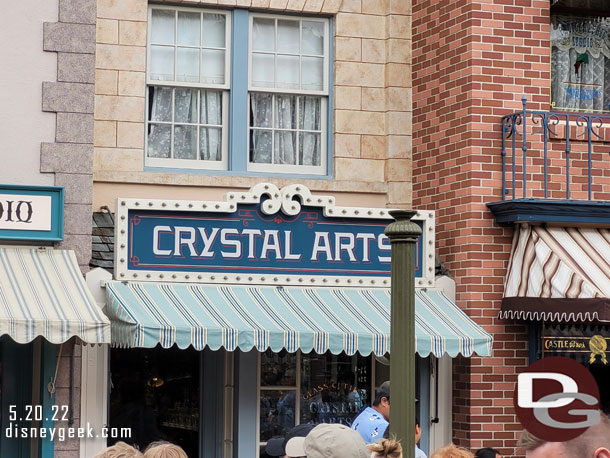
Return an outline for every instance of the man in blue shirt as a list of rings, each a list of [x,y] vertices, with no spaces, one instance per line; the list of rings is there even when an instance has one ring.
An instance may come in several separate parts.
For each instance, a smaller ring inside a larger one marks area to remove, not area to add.
[[[383,438],[389,424],[390,412],[390,382],[386,381],[378,389],[374,400],[372,406],[366,408],[352,421],[352,429],[356,430],[363,438],[366,443],[372,443],[377,442]]]

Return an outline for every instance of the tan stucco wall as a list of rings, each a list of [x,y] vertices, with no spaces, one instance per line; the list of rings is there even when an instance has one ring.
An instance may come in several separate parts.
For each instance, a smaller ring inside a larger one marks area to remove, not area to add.
[[[341,196],[340,205],[365,206],[363,201],[374,202],[376,206],[411,206],[411,1],[407,0],[209,0],[182,2],[182,6],[234,6],[272,12],[302,12],[309,15],[322,14],[334,17],[334,83],[333,179],[268,178],[206,174],[144,171],[144,145],[147,0],[98,0],[94,150],[94,211],[102,205],[112,206],[116,197],[149,196],[149,192],[162,198],[182,198],[193,193],[208,196],[200,187],[210,187],[223,194],[231,189],[245,189],[261,181],[268,181],[281,186],[299,181],[315,192]]]

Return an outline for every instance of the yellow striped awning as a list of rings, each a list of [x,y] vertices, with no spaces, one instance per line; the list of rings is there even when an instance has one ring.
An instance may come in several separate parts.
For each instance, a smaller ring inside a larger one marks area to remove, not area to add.
[[[92,296],[83,278],[73,251],[48,248],[0,247],[0,335],[9,335],[16,343],[27,343],[40,336],[55,344],[63,343],[75,335],[87,343],[110,343],[110,323]]]
[[[510,261],[505,282],[505,291],[500,318],[512,318],[534,320],[576,322],[610,321],[610,228],[596,228],[536,226],[524,224],[515,233]]]
[[[230,285],[224,286],[193,284],[112,281],[106,284],[107,312],[112,324],[112,344],[121,347],[153,347],[159,344],[165,348],[177,345],[180,349],[192,346],[198,350],[208,347],[214,350],[222,347],[230,351],[237,349],[265,351],[269,348],[276,352],[281,350],[323,353],[371,354],[382,355],[390,351],[390,290],[386,288],[359,288],[247,286]],[[415,331],[416,351],[422,356],[448,354],[453,357],[458,354],[487,356],[491,355],[492,337],[473,321],[441,291],[433,289],[417,289],[415,296]]]

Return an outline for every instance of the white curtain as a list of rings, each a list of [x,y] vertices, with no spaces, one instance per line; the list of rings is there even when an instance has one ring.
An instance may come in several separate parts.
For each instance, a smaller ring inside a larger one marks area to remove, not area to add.
[[[263,93],[250,93],[251,110],[250,117],[251,132],[250,137],[251,161],[255,163],[265,163],[299,165],[321,165],[321,98],[312,96],[297,96]]]
[[[174,88],[156,87],[150,86],[149,91],[150,109],[148,143],[148,156],[157,158],[196,159],[218,161],[222,159],[222,92],[218,91],[183,88]],[[172,128],[173,130],[173,157],[171,153]],[[174,112],[172,117],[172,92],[173,94]],[[197,142],[199,128],[199,150]],[[200,104],[198,108],[198,97],[200,97]],[[160,122],[168,124],[156,124]]]
[[[610,20],[606,18],[588,18],[565,16],[553,16],[551,27],[552,61],[551,91],[554,109],[599,110],[608,110],[610,99],[610,62]]]

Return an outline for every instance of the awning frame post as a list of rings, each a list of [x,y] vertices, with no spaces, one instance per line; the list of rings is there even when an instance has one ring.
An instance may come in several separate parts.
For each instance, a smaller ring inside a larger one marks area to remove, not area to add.
[[[420,226],[410,219],[418,213],[413,210],[394,210],[389,213],[397,220],[386,227],[385,232],[391,243],[391,328],[390,345],[391,353],[390,376],[391,406],[390,432],[402,443],[403,458],[414,458],[415,446],[415,302],[415,245],[422,232]]]

